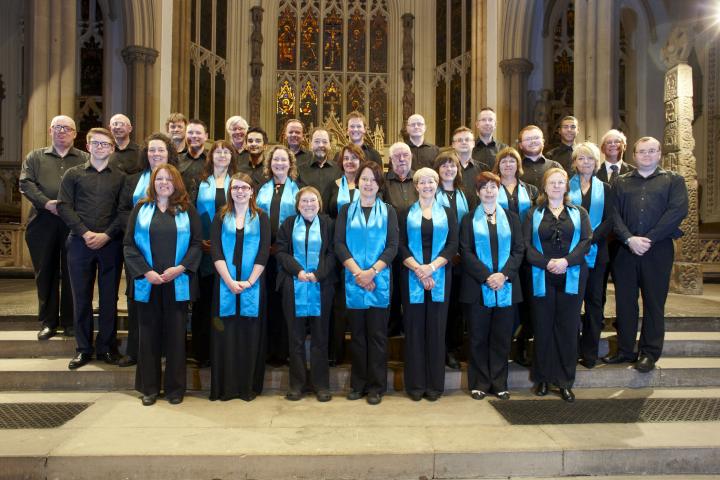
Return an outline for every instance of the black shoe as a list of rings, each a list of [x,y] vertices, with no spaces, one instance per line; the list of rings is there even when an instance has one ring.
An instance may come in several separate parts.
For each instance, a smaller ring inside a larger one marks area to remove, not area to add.
[[[575,396],[571,389],[569,388],[562,388],[561,387],[560,392],[561,397],[565,402],[572,403],[575,401]]]
[[[412,392],[408,392],[408,396],[411,400],[416,402],[421,400],[423,398],[423,394],[422,393]]]
[[[133,366],[137,364],[137,359],[131,356],[125,355],[117,362],[118,366],[122,367],[126,367]]]
[[[332,396],[329,391],[323,390],[317,392],[316,397],[317,401],[322,402],[327,402],[331,400]]]
[[[446,365],[450,368],[456,370],[460,370],[461,366],[454,353],[448,352],[446,355]]]
[[[361,399],[364,395],[362,392],[354,391],[355,390],[351,391],[347,394],[346,399],[352,401]]]
[[[302,393],[294,391],[290,391],[285,395],[285,399],[291,401],[298,401],[302,399],[303,397]]]
[[[329,367],[336,367],[337,365],[337,361],[334,359],[329,359],[328,362]]]
[[[79,368],[85,365],[91,361],[92,357],[91,353],[79,353],[69,362],[68,367],[71,371]]]
[[[431,392],[430,393],[426,393],[424,397],[427,400],[431,402],[435,402],[436,401],[441,397],[441,393]]]
[[[380,404],[382,400],[382,396],[378,393],[376,392],[372,392],[368,394],[367,399],[367,403],[371,405],[376,405]]]
[[[642,373],[647,373],[651,371],[655,368],[655,361],[651,358],[642,354],[634,367],[636,370]]]
[[[57,330],[55,328],[51,328],[47,326],[45,326],[38,332],[37,337],[37,339],[42,341],[43,340],[47,340],[53,337],[57,334]]]
[[[501,400],[509,400],[510,398],[510,393],[507,391],[501,391],[496,394],[497,398]]]
[[[211,363],[209,359],[205,359],[207,360],[196,360],[197,369],[198,368],[207,368],[211,366]]]
[[[118,365],[119,360],[119,356],[117,353],[113,352],[105,352],[107,353],[99,354],[97,355],[98,360],[101,360],[107,364],[114,365]]]
[[[584,359],[580,359],[579,362],[581,365],[588,369],[593,369],[596,365],[596,361],[592,360]]]
[[[181,395],[177,395],[179,396],[175,396],[168,398],[168,402],[173,405],[177,405],[182,403],[184,399],[185,398]]]
[[[471,397],[475,400],[482,400],[486,397],[486,393],[483,391],[475,390],[471,392]]]
[[[64,337],[75,337],[75,330],[73,326],[66,326],[68,327],[64,327],[63,334]]]
[[[537,385],[535,393],[536,396],[547,396],[549,387],[547,382],[539,382]]]
[[[143,407],[144,406],[150,406],[155,404],[156,403],[157,395],[143,395],[141,399]]]
[[[620,354],[613,355],[607,355],[601,358],[601,361],[606,364],[613,364],[630,363],[634,361],[634,359]]]

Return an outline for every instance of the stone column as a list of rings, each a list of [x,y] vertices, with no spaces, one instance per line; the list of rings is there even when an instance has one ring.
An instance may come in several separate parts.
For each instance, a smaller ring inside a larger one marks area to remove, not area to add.
[[[667,44],[662,50],[663,60],[669,69],[665,76],[664,90],[665,122],[663,141],[663,168],[680,173],[685,178],[689,199],[689,213],[680,226],[685,235],[675,242],[675,258],[670,287],[673,292],[698,296],[703,293],[703,282],[702,267],[700,263],[698,201],[697,163],[693,153],[695,142],[692,129],[693,111],[693,90],[692,69],[686,62],[691,49],[691,31],[686,27],[674,27]]]
[[[527,121],[526,115],[527,95],[527,80],[531,71],[533,70],[533,64],[527,58],[515,58],[502,60],[499,65],[504,77],[503,81],[505,104],[502,108],[502,115],[498,115],[498,119],[502,122],[502,131],[505,136],[506,140],[514,138]]]
[[[128,78],[127,83],[127,100],[128,114],[133,122],[136,139],[143,139],[150,134],[157,123],[155,116],[153,88],[153,66],[159,53],[156,49],[134,45],[125,47],[121,53],[127,67]]]
[[[410,13],[406,13],[402,15],[403,34],[402,51],[403,61],[401,69],[404,87],[402,100],[403,110],[403,126],[406,121],[415,111],[415,97],[413,89],[414,68],[413,61],[414,46],[413,37],[414,16]]]
[[[261,114],[261,82],[263,66],[262,57],[262,51],[263,37],[262,32],[263,8],[259,6],[251,7],[252,32],[250,37],[251,47],[250,71],[252,80],[249,96],[249,102],[250,110],[248,122],[252,125],[259,125]]]

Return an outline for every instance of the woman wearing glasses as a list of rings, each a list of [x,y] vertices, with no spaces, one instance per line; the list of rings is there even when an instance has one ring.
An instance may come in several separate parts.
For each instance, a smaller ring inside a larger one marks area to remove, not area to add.
[[[543,175],[540,194],[536,206],[530,209],[528,217],[523,226],[527,262],[532,266],[532,292],[531,301],[534,335],[533,379],[536,384],[536,395],[541,396],[547,395],[550,383],[560,388],[561,397],[567,402],[574,402],[574,395],[571,389],[574,383],[577,360],[577,340],[581,306],[587,274],[585,256],[590,246],[592,231],[587,212],[582,207],[572,206],[568,196],[568,174],[561,168],[550,168]]]

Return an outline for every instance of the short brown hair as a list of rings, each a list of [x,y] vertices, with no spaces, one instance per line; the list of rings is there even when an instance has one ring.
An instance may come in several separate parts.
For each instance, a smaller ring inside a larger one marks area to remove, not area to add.
[[[116,145],[115,140],[112,134],[108,129],[104,128],[97,127],[95,128],[91,128],[88,132],[86,136],[86,142],[89,143],[94,135],[98,134],[103,135],[109,138],[114,148]]]
[[[172,179],[174,190],[173,194],[168,198],[168,209],[174,216],[179,212],[187,211],[190,204],[190,199],[185,187],[181,174],[175,166],[168,164],[164,164],[155,169],[152,173],[147,192],[147,197],[138,203],[153,203],[157,201],[157,193],[155,187],[155,180],[160,171],[165,170],[169,173]]]
[[[545,188],[547,183],[550,176],[556,173],[561,173],[565,176],[567,184],[566,185],[566,191],[564,195],[563,202],[565,205],[570,203],[568,191],[569,191],[569,177],[567,173],[563,168],[554,167],[545,171],[543,175],[541,185],[540,192],[537,198],[536,205],[547,205],[548,201],[547,196],[545,192]]]
[[[169,126],[170,123],[184,123],[187,127],[188,121],[187,119],[182,113],[178,112],[172,112],[167,118],[165,122],[165,125],[166,131]]]
[[[322,197],[319,191],[316,187],[312,186],[305,186],[298,191],[295,198],[295,209],[299,214],[299,208],[300,200],[301,196],[305,193],[310,193],[314,194],[317,198],[319,203],[319,211],[322,211],[323,207]]]
[[[213,156],[215,151],[221,148],[228,149],[231,153],[231,160],[228,169],[227,174],[231,176],[236,172],[236,151],[232,143],[223,139],[221,140],[216,140],[212,145],[206,157],[201,177],[201,181],[207,180],[214,172]]]
[[[356,110],[354,110],[347,115],[345,123],[347,127],[347,125],[351,119],[360,119],[363,123],[363,125],[367,127],[367,122],[365,116],[360,112]]]
[[[148,136],[145,141],[145,145],[142,150],[138,161],[138,165],[142,171],[150,169],[150,166],[148,156],[148,149],[150,141],[157,140],[162,141],[165,145],[168,152],[168,159],[167,163],[177,167],[178,161],[177,151],[169,137],[163,133],[157,132]]]
[[[251,187],[253,191],[249,201],[249,208],[251,212],[251,218],[253,218],[261,211],[256,202],[256,198],[259,186],[255,182],[249,175],[243,172],[237,172],[230,178],[230,187],[227,192],[226,203],[220,210],[220,217],[223,218],[229,213],[234,213],[234,203],[232,197],[232,187],[233,181],[237,180],[246,183]]]
[[[451,139],[452,138],[454,138],[456,134],[462,133],[466,133],[466,132],[474,135],[473,131],[469,128],[466,126],[460,126],[453,131]]]
[[[440,166],[450,163],[455,165],[457,169],[457,173],[453,181],[453,185],[456,189],[462,187],[462,169],[457,153],[453,150],[448,150],[440,153],[435,159],[433,163],[433,169],[439,173]]]
[[[485,171],[478,174],[475,179],[475,186],[476,192],[479,192],[487,183],[494,182],[499,188],[501,184],[501,181],[499,176],[492,172]]]
[[[513,157],[516,161],[517,167],[515,176],[517,180],[522,176],[524,172],[522,166],[522,161],[521,157],[519,153],[515,148],[511,147],[505,147],[497,153],[494,164],[491,171],[496,175],[500,176],[499,168],[501,160],[507,157]]]
[[[344,155],[346,151],[350,152],[358,158],[361,165],[365,162],[366,159],[363,149],[352,143],[349,143],[342,148],[340,152],[339,161],[340,165],[339,166],[344,173],[343,162]]]
[[[358,177],[356,180],[356,185],[359,181],[359,178],[362,172],[366,169],[370,169],[377,184],[380,191],[384,186],[384,178],[383,174],[382,167],[373,161],[369,160],[365,160],[360,166],[358,170]]]
[[[517,140],[518,144],[522,142],[522,136],[526,131],[533,130],[537,129],[536,130],[540,131],[543,138],[544,140],[544,134],[541,128],[538,126],[531,124],[522,128],[518,134]]]

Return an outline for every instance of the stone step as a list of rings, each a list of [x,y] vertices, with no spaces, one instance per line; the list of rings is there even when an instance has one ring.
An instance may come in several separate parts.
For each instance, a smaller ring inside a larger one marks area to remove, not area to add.
[[[34,330],[0,331],[0,358],[26,358],[49,357],[67,357],[68,359],[74,356],[76,351],[76,343],[74,337],[66,337],[62,335],[57,335],[45,341],[37,341],[37,334]],[[117,331],[118,344],[118,348],[124,349],[123,345],[127,337],[127,332],[123,331]]]
[[[0,359],[0,391],[16,391],[66,390],[75,391],[119,390],[132,390],[134,386],[135,371],[134,367],[121,368],[94,361],[79,370],[71,371],[67,370],[68,358]],[[699,387],[720,386],[720,357],[688,358],[663,357],[658,361],[656,369],[648,373],[639,373],[628,364],[614,365],[600,365],[591,370],[578,366],[575,387],[588,388]],[[267,367],[265,379],[265,388],[270,391],[286,391],[288,383],[288,367]],[[187,384],[189,390],[210,390],[210,368],[199,369],[188,363]],[[530,370],[511,363],[509,367],[509,388],[514,391],[531,389]],[[345,364],[330,369],[331,390],[338,392],[349,389],[350,365]],[[446,369],[445,386],[448,392],[467,389],[467,376],[466,365],[460,370]],[[388,366],[388,390],[393,391],[403,391],[403,363],[391,361]]]

